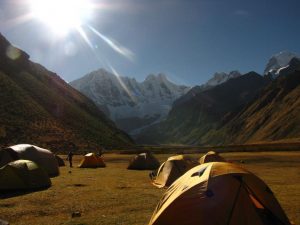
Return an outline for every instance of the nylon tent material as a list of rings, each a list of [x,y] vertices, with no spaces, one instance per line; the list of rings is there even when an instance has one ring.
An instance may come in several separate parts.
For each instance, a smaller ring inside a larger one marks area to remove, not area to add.
[[[55,157],[57,161],[59,167],[65,166],[65,163],[63,159],[57,155],[55,155]]]
[[[0,167],[1,167],[9,163],[10,162],[14,161],[19,159],[18,153],[11,149],[7,148],[3,149],[1,149],[0,152]]]
[[[89,153],[85,155],[78,166],[78,167],[83,168],[91,168],[106,167],[106,166],[102,158],[102,157],[97,156],[93,153]]]
[[[49,176],[57,176],[59,173],[59,169],[57,161],[53,153],[49,150],[32,145],[28,144],[18,144],[20,145],[16,145],[8,147],[7,149],[10,149],[17,153],[18,157],[22,159],[30,160],[36,163],[41,167],[47,172]]]
[[[213,162],[194,167],[172,184],[160,200],[148,225],[250,225],[291,225],[279,203],[270,189],[263,181],[253,174],[237,165],[223,162]]]
[[[153,172],[151,177],[152,181],[152,184],[160,188],[164,187],[168,187],[177,179],[190,169],[198,165],[199,165],[199,163],[191,158],[181,155],[178,155],[170,157],[159,167],[158,171]]]
[[[51,186],[51,181],[46,171],[45,171],[34,162],[29,160],[18,160],[9,163],[6,165],[0,168],[0,190],[10,191],[11,190],[26,190],[42,188],[46,188]]]
[[[150,153],[141,153],[137,155],[130,161],[130,162],[127,168],[127,169],[134,170],[150,170],[157,169],[160,165],[159,161]]]
[[[212,162],[226,162],[226,160],[217,153],[213,151],[210,151],[208,152],[203,156],[199,159],[199,163],[202,164]]]

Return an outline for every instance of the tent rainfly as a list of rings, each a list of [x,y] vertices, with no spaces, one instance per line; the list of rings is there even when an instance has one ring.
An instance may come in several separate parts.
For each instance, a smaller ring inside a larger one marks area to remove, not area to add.
[[[6,165],[0,168],[0,190],[4,190],[8,191],[13,190],[29,190],[33,189],[46,188],[51,186],[51,181],[46,171],[43,170],[39,165],[32,161],[26,160],[18,160],[9,163]]]
[[[130,162],[127,168],[127,169],[134,170],[150,170],[157,169],[160,165],[159,161],[150,153],[141,153],[137,155],[130,161]]]
[[[165,193],[159,202],[148,225],[164,225],[168,224],[177,225],[239,225],[291,225],[279,203],[270,189],[263,181],[253,174],[235,164],[222,162],[213,162],[197,166],[190,170],[172,184]]]
[[[91,168],[106,167],[106,166],[102,158],[102,157],[97,156],[93,153],[89,153],[85,155],[78,166],[78,167],[83,168]]]
[[[59,170],[57,161],[53,153],[49,150],[32,145],[28,144],[21,144],[17,145],[11,146],[6,149],[8,151],[12,151],[16,153],[16,155],[19,159],[23,159],[32,161],[36,163],[41,167],[47,172],[49,176],[56,176],[59,174]]]
[[[63,159],[57,155],[55,155],[55,157],[57,161],[59,167],[61,167],[65,166],[65,163]]]
[[[213,151],[210,151],[208,152],[199,159],[199,163],[202,164],[212,162],[226,162],[226,160],[217,153]]]
[[[153,171],[150,175],[150,176],[152,180],[152,184],[160,188],[165,187],[169,187],[175,180],[181,176],[190,169],[198,165],[199,165],[199,163],[191,158],[186,156],[181,155],[177,155],[175,156],[169,157],[159,168],[157,171]]]

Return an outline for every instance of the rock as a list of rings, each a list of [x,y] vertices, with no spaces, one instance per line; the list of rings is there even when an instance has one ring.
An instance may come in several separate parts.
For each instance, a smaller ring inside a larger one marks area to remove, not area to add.
[[[72,213],[72,218],[77,217],[81,217],[81,212],[77,211],[73,212]]]

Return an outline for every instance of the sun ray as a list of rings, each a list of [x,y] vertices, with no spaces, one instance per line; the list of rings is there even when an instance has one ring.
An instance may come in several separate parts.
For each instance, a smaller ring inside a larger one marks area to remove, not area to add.
[[[93,45],[89,39],[87,35],[82,28],[83,27],[78,27],[77,30],[81,36],[88,45],[92,50],[94,49]]]
[[[99,31],[92,27],[93,26],[88,25],[89,29],[93,32],[99,37],[113,49],[113,50],[122,55],[128,59],[132,61],[134,60],[134,56],[135,56],[133,52],[127,48],[115,42],[99,32]]]
[[[128,95],[133,102],[137,102],[137,99],[135,98],[127,87],[122,80],[121,77],[117,71],[109,64],[110,69],[113,73],[114,74],[115,74],[119,83]]]

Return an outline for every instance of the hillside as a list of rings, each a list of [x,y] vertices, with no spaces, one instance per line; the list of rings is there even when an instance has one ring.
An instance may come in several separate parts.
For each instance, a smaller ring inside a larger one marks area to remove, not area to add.
[[[41,65],[31,62],[28,55],[24,52],[14,47],[0,34],[0,96],[1,100],[0,111],[0,145],[4,146],[12,144],[23,143],[30,143],[39,145],[57,150],[65,150],[71,142],[82,149],[92,149],[97,146],[104,146],[108,148],[133,145],[133,141],[123,132],[116,128],[114,124],[97,108],[93,102],[70,86],[56,74],[46,69]]]
[[[293,139],[300,138],[300,71],[296,71],[289,74],[280,76],[264,89],[257,98],[242,111],[231,121],[220,130],[223,133],[227,133],[226,143],[239,143],[265,141],[272,141],[284,139],[288,140]]]
[[[292,58],[288,64],[276,71],[277,77],[275,78],[267,74],[263,77],[256,74],[252,73],[230,80],[223,84],[206,91],[202,91],[198,89],[192,90],[174,103],[173,107],[166,121],[151,127],[151,129],[144,130],[141,135],[136,138],[139,143],[146,143],[153,144],[157,143],[174,144],[220,145],[253,143],[272,142],[292,142],[292,140],[299,140],[300,134],[300,60],[296,58]]]
[[[218,129],[224,122],[229,120],[249,102],[256,97],[259,92],[269,81],[269,80],[253,72],[252,72],[228,81],[219,85],[203,91],[195,92],[187,98],[177,101],[169,114],[167,120],[163,121],[163,122],[143,131],[142,135],[137,137],[138,142],[145,143],[173,143],[196,144],[207,144],[211,133]],[[217,143],[218,139],[215,139],[211,142]]]

